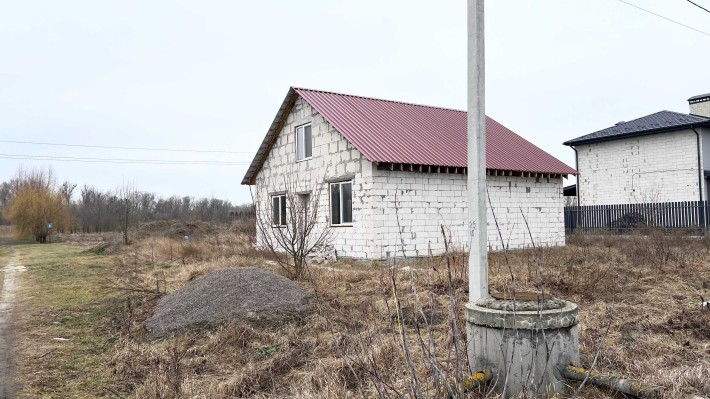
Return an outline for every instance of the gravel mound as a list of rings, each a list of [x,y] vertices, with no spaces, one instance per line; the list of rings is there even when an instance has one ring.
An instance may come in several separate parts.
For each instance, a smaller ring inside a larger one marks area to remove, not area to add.
[[[209,327],[232,321],[248,322],[254,324],[269,324],[289,321],[303,317],[310,309],[309,296],[298,284],[280,275],[255,267],[221,269],[194,280],[181,289],[160,299],[153,314],[144,324],[153,337],[158,338],[191,328]]]
[[[201,221],[188,222],[178,221],[152,221],[140,225],[135,233],[135,238],[160,237],[166,237],[182,239],[185,235],[195,238],[212,235],[217,232],[217,228],[209,223]]]

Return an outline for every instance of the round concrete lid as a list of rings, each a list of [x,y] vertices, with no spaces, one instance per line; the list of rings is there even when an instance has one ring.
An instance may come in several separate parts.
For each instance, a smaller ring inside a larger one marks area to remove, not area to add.
[[[518,329],[535,330],[568,328],[578,324],[579,320],[579,314],[577,304],[562,300],[550,308],[541,310],[538,305],[534,310],[520,310],[516,303],[516,310],[509,310],[507,303],[495,304],[491,302],[512,302],[510,301],[485,300],[476,303],[470,302],[465,305],[467,322],[477,325],[503,329]]]
[[[526,301],[503,299],[492,299],[479,302],[478,305],[487,308],[508,311],[531,311],[546,310],[561,309],[566,306],[566,302],[562,300],[553,298],[542,301]]]

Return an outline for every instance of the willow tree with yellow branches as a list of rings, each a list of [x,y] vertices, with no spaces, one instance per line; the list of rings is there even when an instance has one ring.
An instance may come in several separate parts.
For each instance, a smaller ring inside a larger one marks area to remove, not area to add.
[[[43,187],[28,184],[21,187],[15,194],[4,209],[3,214],[13,227],[13,232],[17,238],[26,238],[33,237],[37,242],[46,243],[50,230],[48,224],[53,223],[53,228],[60,229],[72,223],[72,216],[60,192],[56,191],[50,187]]]

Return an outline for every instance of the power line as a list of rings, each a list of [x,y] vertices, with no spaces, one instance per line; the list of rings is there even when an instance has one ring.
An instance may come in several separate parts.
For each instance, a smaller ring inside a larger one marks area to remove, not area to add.
[[[628,5],[643,11],[661,18],[671,22],[692,30],[710,37],[710,33],[706,32],[672,19],[659,14],[623,0],[618,0],[621,2]]]
[[[709,13],[710,13],[710,10],[690,0],[687,0],[688,2],[705,11]]]
[[[153,159],[134,159],[112,158],[89,158],[73,157],[51,156],[20,154],[0,154],[0,159],[32,160],[51,161],[77,162],[94,163],[136,164],[172,165],[199,165],[222,166],[250,165],[250,162],[231,162],[209,161],[181,161]]]
[[[241,154],[254,154],[253,152],[245,151],[235,151],[213,150],[199,150],[185,149],[163,148],[136,147],[114,146],[92,145],[58,143],[40,142],[5,140],[0,140],[3,143],[24,144],[39,145],[54,146],[71,147],[92,148],[113,149],[132,150],[155,151],[178,152],[212,153]]]

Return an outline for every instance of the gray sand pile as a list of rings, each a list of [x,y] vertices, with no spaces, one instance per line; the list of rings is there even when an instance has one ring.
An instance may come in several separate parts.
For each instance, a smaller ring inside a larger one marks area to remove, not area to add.
[[[213,326],[232,321],[254,323],[277,323],[302,318],[310,309],[309,296],[298,284],[280,275],[255,267],[222,269],[196,279],[174,293],[164,297],[158,302],[154,315],[145,321],[145,326],[152,335],[157,338],[198,327]]]

